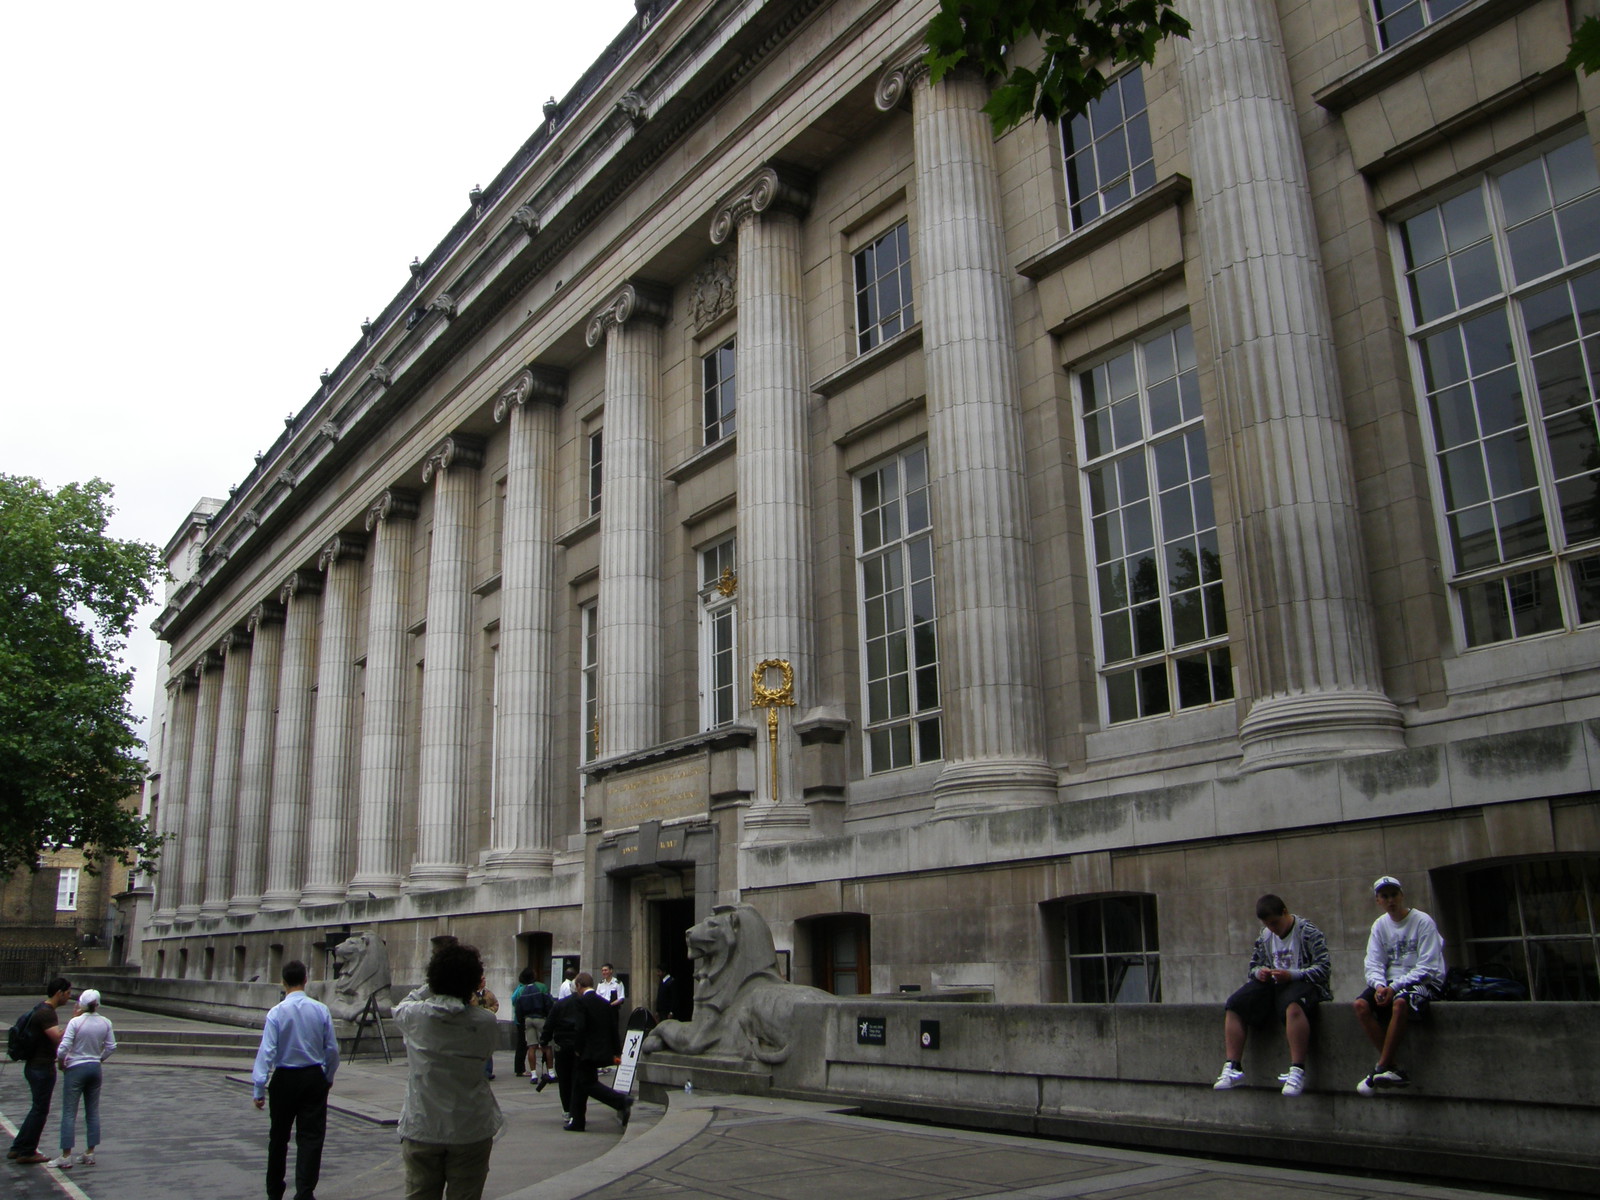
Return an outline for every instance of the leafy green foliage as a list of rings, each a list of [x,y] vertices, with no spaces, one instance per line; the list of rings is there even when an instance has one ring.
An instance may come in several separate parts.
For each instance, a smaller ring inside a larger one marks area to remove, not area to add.
[[[33,478],[0,474],[0,874],[35,864],[42,847],[76,846],[96,856],[155,858],[160,842],[147,823],[118,804],[139,787],[144,768],[127,698],[132,675],[117,660],[139,606],[148,601],[164,567],[155,546],[108,537],[111,486],[97,479],[51,491]]]
[[[1107,88],[1107,72],[1129,62],[1151,63],[1160,43],[1170,36],[1187,37],[1191,26],[1176,10],[1176,0],[941,0],[941,8],[925,31],[931,80],[936,84],[953,69],[963,65],[1002,79],[985,107],[997,135],[1033,116],[1055,123],[1082,113]],[[1008,63],[1012,50],[1030,36],[1038,36],[1045,54],[1036,68]]]
[[[1576,29],[1565,65],[1574,70],[1581,70],[1588,76],[1600,71],[1600,17],[1590,15]]]

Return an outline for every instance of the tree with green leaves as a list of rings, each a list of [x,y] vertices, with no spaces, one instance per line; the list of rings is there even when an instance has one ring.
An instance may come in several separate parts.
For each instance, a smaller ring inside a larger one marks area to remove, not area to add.
[[[128,700],[132,675],[118,659],[139,607],[149,601],[164,568],[156,546],[107,536],[112,486],[98,479],[51,490],[35,478],[0,474],[0,874],[36,865],[41,849],[71,846],[86,850],[92,862],[100,856],[153,861],[160,841],[148,823],[120,803],[140,786],[144,766]]]
[[[1600,17],[1588,15],[1575,30],[1566,65],[1576,71],[1581,69],[1587,76],[1600,72]]]
[[[1130,62],[1151,63],[1161,42],[1172,36],[1187,36],[1191,25],[1176,10],[1178,0],[944,0],[925,33],[930,79],[935,83],[957,67],[968,67],[1000,80],[985,108],[998,135],[1032,116],[1054,122],[1083,113],[1104,92],[1117,67]],[[1010,62],[1012,49],[1030,37],[1038,37],[1044,56],[1036,67]]]

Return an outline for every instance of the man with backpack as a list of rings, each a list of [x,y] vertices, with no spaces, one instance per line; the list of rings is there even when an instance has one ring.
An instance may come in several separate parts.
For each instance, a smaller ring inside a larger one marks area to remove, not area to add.
[[[555,1001],[544,1023],[538,1044],[545,1054],[548,1065],[552,1059],[560,1098],[563,1120],[568,1119],[571,1113],[572,1089],[579,1045],[584,1026],[578,993],[574,992]],[[536,1090],[542,1091],[549,1079],[548,1074],[535,1082]]]
[[[56,1051],[64,1030],[56,1016],[58,1007],[70,1001],[72,986],[68,979],[57,976],[47,984],[47,998],[17,1020],[8,1037],[8,1052],[12,1060],[24,1062],[24,1075],[30,1087],[32,1102],[6,1157],[20,1164],[41,1164],[50,1161],[50,1155],[38,1153],[38,1144],[49,1115],[56,1079]]]
[[[535,978],[532,968],[524,969],[521,985],[513,994],[512,1003],[513,1016],[516,1028],[514,1065],[516,1076],[525,1074],[525,1058],[532,1057],[531,1067],[536,1086],[542,1077],[539,1044],[545,1022],[554,1003],[545,985]]]

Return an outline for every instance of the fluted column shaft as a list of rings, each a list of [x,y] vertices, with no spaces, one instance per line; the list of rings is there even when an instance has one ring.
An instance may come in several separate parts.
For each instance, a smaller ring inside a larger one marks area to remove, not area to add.
[[[197,693],[185,677],[169,684],[168,723],[163,740],[163,771],[158,825],[163,837],[163,848],[156,880],[157,898],[152,921],[169,925],[181,900],[182,861],[181,838],[183,831]]]
[[[594,346],[602,335],[606,342],[605,472],[600,531],[598,623],[600,755],[626,754],[659,742],[661,647],[660,573],[661,559],[661,482],[659,433],[661,334],[659,326],[665,309],[651,310],[631,285],[597,320],[600,331],[591,323],[589,342]]]
[[[265,911],[297,907],[304,882],[306,825],[315,688],[317,595],[321,592],[321,579],[307,571],[296,571],[279,594],[286,610],[274,751],[272,788],[268,819],[268,848],[267,891],[263,894],[261,906]]]
[[[495,741],[495,796],[491,851],[485,864],[491,877],[549,871],[553,861],[551,790],[555,681],[554,650],[550,633],[555,597],[553,503],[555,448],[555,412],[550,402],[564,395],[564,383],[553,372],[523,371],[501,395],[495,409],[496,420],[508,423],[508,455],[502,559],[501,634],[498,661],[498,725]]]
[[[420,754],[416,857],[409,876],[411,886],[419,888],[453,887],[465,881],[467,870],[465,832],[469,777],[468,748],[471,694],[472,523],[480,453],[475,443],[451,437],[427,459],[422,479],[434,485],[433,526],[427,597],[427,625],[421,705]]]
[[[402,792],[408,727],[405,717],[410,572],[417,503],[409,493],[386,491],[367,513],[367,528],[372,537],[364,712],[361,745],[355,872],[348,889],[353,897],[398,895],[401,883],[401,842],[398,816]]]
[[[945,765],[935,789],[943,812],[1049,799],[1057,780],[1045,755],[1035,587],[1011,286],[1014,274],[1007,255],[992,132],[982,107],[989,95],[982,79],[959,72],[931,88],[924,77],[912,86],[912,104],[918,194],[922,316],[932,478],[936,505],[938,628]]]
[[[283,611],[275,604],[258,604],[247,622],[252,637],[239,772],[238,810],[229,915],[247,915],[259,909],[265,881],[268,803],[271,789],[273,734],[283,647]]]
[[[318,562],[326,577],[318,657],[316,705],[311,754],[311,777],[306,837],[306,881],[299,900],[302,906],[339,902],[345,898],[349,880],[350,817],[355,743],[354,715],[357,678],[356,658],[359,590],[364,539],[342,533],[327,544]]]
[[[216,754],[216,740],[221,694],[220,661],[208,651],[194,669],[198,685],[182,834],[179,845],[183,861],[178,919],[191,920],[199,915],[202,901],[210,819],[210,793]]]
[[[1222,399],[1230,442],[1249,640],[1247,660],[1253,706],[1240,731],[1247,768],[1355,752],[1399,748],[1401,716],[1383,692],[1333,337],[1306,165],[1275,3],[1265,0],[1197,0],[1185,10],[1194,25],[1190,39],[1177,43],[1190,122],[1194,193]]]
[[[218,650],[223,663],[216,738],[216,751],[209,805],[210,815],[201,916],[221,917],[227,910],[232,892],[232,873],[235,850],[241,762],[251,651],[247,634],[236,630],[225,637]]]

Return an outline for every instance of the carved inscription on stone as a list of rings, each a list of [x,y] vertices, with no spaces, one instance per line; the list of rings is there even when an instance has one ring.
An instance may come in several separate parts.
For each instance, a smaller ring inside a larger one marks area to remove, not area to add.
[[[632,825],[651,820],[663,820],[705,813],[709,808],[709,776],[707,759],[698,758],[619,774],[605,780],[606,825],[614,827]]]

